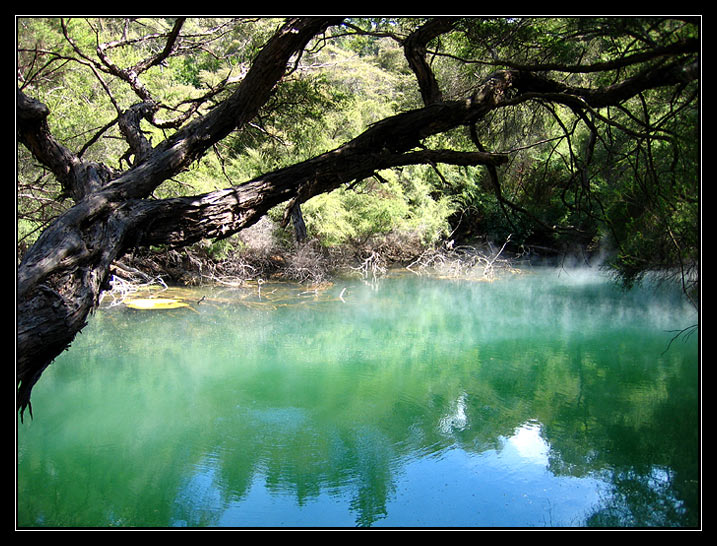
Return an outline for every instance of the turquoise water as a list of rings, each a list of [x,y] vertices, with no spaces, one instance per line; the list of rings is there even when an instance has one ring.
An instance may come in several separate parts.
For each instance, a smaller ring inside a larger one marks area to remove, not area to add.
[[[535,270],[490,282],[451,281],[403,274],[370,285],[351,279],[317,290],[278,284],[181,292],[191,306],[172,310],[135,310],[121,306],[99,309],[71,347],[47,371],[33,391],[34,419],[17,424],[17,523],[21,526],[78,527],[428,527],[697,526],[700,522],[700,434],[698,334],[675,338],[675,332],[698,322],[677,291],[649,284],[626,293],[593,271]]]

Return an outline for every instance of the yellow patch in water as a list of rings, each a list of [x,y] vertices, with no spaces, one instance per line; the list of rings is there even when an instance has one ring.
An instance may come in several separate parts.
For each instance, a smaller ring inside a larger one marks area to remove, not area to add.
[[[183,307],[188,307],[188,304],[177,299],[159,298],[147,298],[143,299],[134,299],[125,301],[125,306],[135,309],[151,310],[164,309],[173,309]]]

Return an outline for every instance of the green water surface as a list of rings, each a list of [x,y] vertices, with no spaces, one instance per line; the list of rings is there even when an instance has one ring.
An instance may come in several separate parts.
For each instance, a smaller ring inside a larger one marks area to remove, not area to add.
[[[17,525],[32,527],[587,527],[694,527],[700,524],[700,435],[698,334],[674,338],[677,331],[696,323],[697,316],[676,291],[650,283],[626,293],[595,271],[532,270],[491,282],[453,281],[403,274],[370,284],[348,279],[317,290],[269,283],[238,288],[214,288],[181,293],[191,306],[172,310],[135,310],[119,305],[98,310],[71,347],[47,370],[33,392],[34,418],[17,423]]]

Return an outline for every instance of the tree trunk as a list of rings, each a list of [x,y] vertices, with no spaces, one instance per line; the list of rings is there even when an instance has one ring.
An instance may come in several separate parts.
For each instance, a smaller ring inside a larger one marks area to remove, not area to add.
[[[290,20],[267,42],[244,79],[231,96],[208,114],[183,128],[152,150],[146,148],[138,126],[139,115],[123,117],[121,127],[135,153],[135,162],[130,170],[120,173],[82,160],[54,140],[47,126],[48,109],[41,103],[17,91],[17,122],[18,138],[40,162],[50,168],[67,193],[78,203],[46,229],[25,256],[17,271],[17,357],[18,407],[22,415],[30,403],[31,390],[44,370],[60,352],[68,346],[85,323],[107,281],[111,263],[142,240],[144,233],[153,230],[152,212],[162,211],[164,220],[178,219],[177,234],[170,238],[190,242],[196,238],[182,236],[182,214],[192,215],[191,210],[179,209],[179,215],[170,213],[162,203],[143,201],[163,181],[185,169],[204,154],[209,147],[252,119],[267,100],[277,82],[283,75],[291,57],[302,50],[311,39],[339,20],[323,18],[301,18]],[[196,210],[212,210],[211,197]]]
[[[301,204],[297,203],[291,209],[291,218],[294,229],[296,242],[300,244],[306,240],[307,236],[307,231],[300,205]]]

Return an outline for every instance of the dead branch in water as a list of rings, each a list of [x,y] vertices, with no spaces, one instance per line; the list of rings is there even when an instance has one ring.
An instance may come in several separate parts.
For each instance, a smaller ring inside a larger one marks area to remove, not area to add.
[[[374,283],[385,274],[387,270],[385,258],[375,251],[373,249],[368,256],[357,266],[350,269],[359,272],[362,278],[363,279]]]
[[[112,273],[109,282],[109,289],[104,290],[101,294],[99,300],[99,305],[105,307],[111,307],[122,304],[129,298],[141,290],[157,288],[161,290],[165,290],[169,288],[161,276],[152,276],[142,271],[121,262],[116,262],[112,267]]]
[[[511,260],[501,257],[510,239],[510,235],[500,249],[496,252],[493,246],[489,244],[486,249],[472,246],[442,246],[438,248],[426,250],[417,258],[405,267],[414,274],[431,274],[449,278],[463,278],[491,280],[501,272],[516,272]]]

